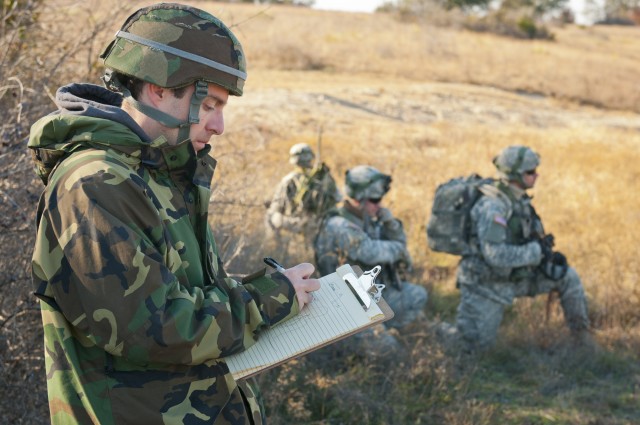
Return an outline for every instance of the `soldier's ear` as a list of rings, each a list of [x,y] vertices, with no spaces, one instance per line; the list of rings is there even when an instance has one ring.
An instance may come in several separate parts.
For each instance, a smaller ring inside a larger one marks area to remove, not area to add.
[[[162,87],[152,83],[144,82],[142,88],[142,98],[148,102],[153,106],[157,107],[158,105],[166,100],[171,90]]]

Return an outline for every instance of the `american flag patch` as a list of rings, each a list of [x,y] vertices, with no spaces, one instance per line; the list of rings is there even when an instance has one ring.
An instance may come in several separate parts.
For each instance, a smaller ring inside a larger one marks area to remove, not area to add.
[[[507,222],[505,218],[503,216],[499,215],[495,215],[493,221],[496,223],[501,225],[505,227],[507,226]]]

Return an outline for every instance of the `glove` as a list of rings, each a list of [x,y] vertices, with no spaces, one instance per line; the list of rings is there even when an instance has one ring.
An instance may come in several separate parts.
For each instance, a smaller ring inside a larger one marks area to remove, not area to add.
[[[269,217],[268,222],[271,226],[273,230],[282,228],[283,220],[283,216],[280,212],[275,212]]]
[[[554,247],[555,243],[555,239],[553,234],[547,234],[541,239],[541,243],[549,247],[549,249],[552,249]]]
[[[404,260],[400,260],[396,262],[396,266],[398,270],[401,275],[412,272],[413,268],[413,266],[410,258],[408,261]]]
[[[394,216],[388,208],[380,208],[377,213],[376,215],[379,222],[384,223],[394,220]]]
[[[554,245],[554,236],[551,234],[549,234],[538,240],[541,248],[542,256],[541,264],[550,261],[553,254],[552,249]]]
[[[541,270],[544,275],[550,279],[555,280],[559,280],[563,278],[566,274],[569,266],[567,261],[566,256],[559,252],[553,252],[547,260],[543,260],[540,266]]]
[[[565,255],[560,252],[554,252],[552,256],[552,261],[556,266],[560,265],[561,266],[567,266],[568,268],[568,262]]]

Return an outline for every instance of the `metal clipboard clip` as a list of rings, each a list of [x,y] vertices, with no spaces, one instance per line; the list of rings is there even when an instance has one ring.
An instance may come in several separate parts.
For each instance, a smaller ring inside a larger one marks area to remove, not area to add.
[[[383,284],[376,284],[375,280],[381,270],[381,266],[377,265],[372,269],[363,273],[359,278],[352,273],[345,274],[343,278],[365,310],[369,309],[372,301],[378,303],[382,295],[382,291],[386,286]]]

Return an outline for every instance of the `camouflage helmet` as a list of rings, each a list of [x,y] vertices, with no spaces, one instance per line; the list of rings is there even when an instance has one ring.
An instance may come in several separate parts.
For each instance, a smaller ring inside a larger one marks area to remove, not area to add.
[[[160,3],[139,10],[128,18],[113,40],[101,55],[106,67],[126,75],[167,88],[178,88],[200,81],[216,84],[228,90],[230,94],[241,96],[246,78],[246,67],[244,54],[240,43],[229,29],[220,20],[208,13],[190,6],[168,3]]]
[[[505,148],[499,155],[494,158],[493,162],[497,169],[501,177],[510,180],[522,182],[522,176],[527,171],[535,170],[540,163],[540,156],[530,148],[525,146],[516,145]]]
[[[346,194],[351,198],[360,201],[367,199],[380,199],[390,190],[391,176],[384,174],[372,166],[364,165],[360,165],[350,169],[346,172],[345,187]]]
[[[304,168],[308,168],[311,167],[311,163],[314,159],[315,155],[313,151],[309,145],[305,143],[299,143],[292,146],[289,151],[290,159],[290,163]]]

